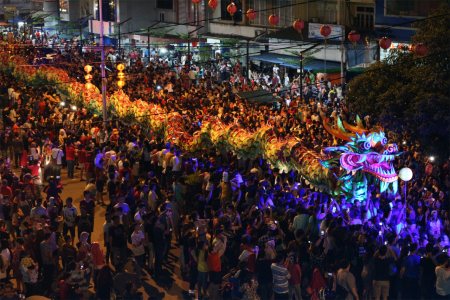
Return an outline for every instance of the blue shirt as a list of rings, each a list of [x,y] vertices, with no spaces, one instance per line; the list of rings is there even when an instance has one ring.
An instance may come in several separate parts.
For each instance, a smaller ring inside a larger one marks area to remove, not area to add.
[[[276,293],[281,294],[285,294],[289,292],[289,290],[288,279],[291,277],[289,272],[286,267],[282,266],[284,265],[279,265],[275,263],[274,262],[271,266],[272,273],[273,279],[273,291]]]
[[[403,276],[409,278],[414,278],[419,279],[419,274],[420,256],[419,256],[415,254],[405,257],[402,263],[402,268],[406,268],[405,269]]]

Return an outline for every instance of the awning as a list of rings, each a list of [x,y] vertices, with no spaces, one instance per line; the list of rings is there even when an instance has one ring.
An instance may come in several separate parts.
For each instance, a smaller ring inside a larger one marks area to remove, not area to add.
[[[272,63],[277,64],[284,66],[298,69],[300,66],[300,62],[297,66],[283,60],[284,59],[298,59],[298,57],[273,53],[264,52],[259,55],[254,55],[250,56],[250,59],[258,60]],[[315,69],[324,69],[324,60],[314,59],[308,62],[303,64],[303,68],[309,71]],[[340,62],[326,61],[326,65],[327,69],[336,68],[340,68]]]
[[[267,104],[278,102],[281,100],[278,98],[273,96],[269,91],[264,90],[260,90],[258,91],[254,91],[246,92],[236,93],[236,96],[243,99],[248,99],[250,103]]]

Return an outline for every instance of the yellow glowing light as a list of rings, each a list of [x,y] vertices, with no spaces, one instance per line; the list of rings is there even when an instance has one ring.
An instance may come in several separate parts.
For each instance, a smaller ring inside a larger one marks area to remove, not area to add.
[[[119,64],[118,63],[117,68],[119,71],[123,71],[124,69],[125,68],[123,64]]]
[[[92,70],[92,66],[88,65],[86,65],[84,69],[86,71],[84,72],[90,73]]]
[[[118,78],[121,80],[125,78],[125,76],[123,72],[119,72],[118,74]]]
[[[121,88],[125,85],[125,82],[120,80],[117,82],[118,87]]]
[[[88,81],[92,80],[93,76],[92,78],[92,75],[88,74],[86,76],[85,74],[85,79]]]

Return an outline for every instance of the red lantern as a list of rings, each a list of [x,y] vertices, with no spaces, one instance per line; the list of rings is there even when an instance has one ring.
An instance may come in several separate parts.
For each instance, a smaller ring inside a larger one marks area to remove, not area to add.
[[[250,19],[250,23],[254,23],[254,19],[256,18],[257,14],[255,10],[251,9],[249,9],[246,14],[249,19]]]
[[[198,5],[199,0],[192,0],[192,2],[196,5]]]
[[[198,42],[192,42],[192,46],[195,47],[199,46],[198,45]]]
[[[272,14],[271,16],[270,14],[269,21],[272,25],[272,27],[276,27],[279,22],[279,16],[275,14]]]
[[[227,8],[228,13],[231,15],[232,18],[234,15],[235,12],[236,14],[237,9],[236,5],[233,3],[231,3]]]
[[[386,51],[391,45],[391,40],[389,38],[383,37],[384,38],[380,39],[379,44],[380,48],[384,49],[385,53]]]
[[[217,6],[218,6],[218,2],[215,0],[210,0],[208,3],[208,4],[212,9],[214,13]]]
[[[348,38],[352,43],[355,48],[356,48],[357,43],[360,39],[360,34],[356,31],[354,30],[349,33]]]
[[[404,50],[405,49],[403,44],[400,44],[396,47],[400,50]]]
[[[329,26],[325,25],[323,25],[320,29],[320,33],[323,37],[324,35],[325,43],[326,44],[327,37],[331,34],[331,28]]]
[[[427,52],[427,46],[421,43],[414,46],[414,53],[418,56],[425,56]]]
[[[411,45],[409,45],[408,48],[409,51],[411,51],[415,48]]]
[[[304,27],[304,22],[302,20],[296,19],[298,20],[294,21],[293,25],[294,29],[296,29],[301,35],[301,31]]]

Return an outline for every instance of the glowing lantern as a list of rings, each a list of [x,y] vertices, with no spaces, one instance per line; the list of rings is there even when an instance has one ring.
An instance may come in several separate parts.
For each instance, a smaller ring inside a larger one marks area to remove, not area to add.
[[[400,44],[396,47],[400,50],[404,50],[405,48],[403,44]]]
[[[396,47],[392,44],[391,45],[389,48],[392,50]]]
[[[200,0],[192,0],[193,3],[197,6],[199,1]]]
[[[256,19],[257,14],[255,10],[251,9],[249,9],[246,14],[249,19],[250,19],[250,23],[253,24],[254,22],[255,17]]]
[[[408,48],[409,51],[412,51],[414,49],[412,45],[409,45]]]
[[[87,64],[84,68],[84,69],[86,73],[90,73],[92,70],[92,66],[88,65]]]
[[[408,181],[412,179],[413,175],[412,170],[409,168],[405,167],[400,170],[398,174],[400,179],[404,181]]]
[[[272,27],[276,27],[279,22],[279,16],[275,14],[271,14],[273,15],[270,15],[269,19],[269,23],[273,24],[272,25]]]
[[[117,66],[117,70],[122,71],[123,71],[125,67],[124,66],[123,64],[118,64]]]
[[[233,3],[231,3],[227,8],[228,13],[232,16],[230,17],[233,17],[237,10],[237,8],[235,4]]]
[[[425,56],[427,52],[427,47],[423,44],[416,44],[418,45],[414,46],[414,53],[418,56]]]
[[[117,83],[118,87],[121,89],[125,84],[125,82],[121,80],[120,79]]]
[[[360,34],[356,31],[354,30],[349,33],[348,38],[352,43],[355,48],[356,48],[357,43],[360,39]]]
[[[304,22],[302,20],[296,19],[298,20],[294,21],[293,25],[294,29],[296,29],[301,35],[301,31],[304,27]]]
[[[384,38],[380,39],[379,44],[380,48],[384,49],[385,53],[386,51],[391,45],[391,40],[389,38],[383,37]]]
[[[215,10],[218,5],[218,4],[217,0],[210,0],[208,3],[209,7],[211,7],[213,11],[214,13],[215,11]]]
[[[328,36],[331,34],[331,28],[329,26],[325,25],[323,25],[320,29],[320,33],[323,37],[324,35],[325,44],[327,43],[326,41]]]

